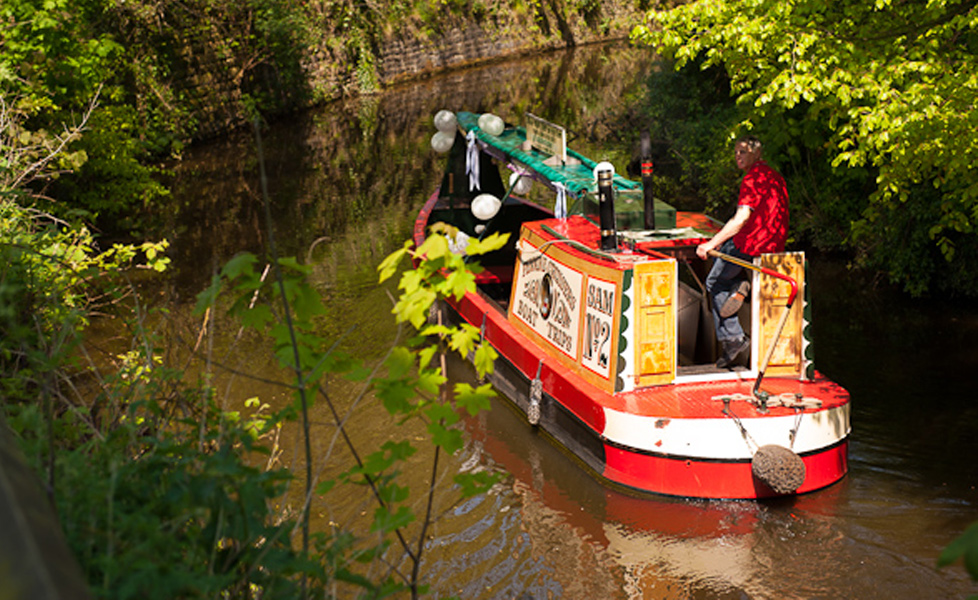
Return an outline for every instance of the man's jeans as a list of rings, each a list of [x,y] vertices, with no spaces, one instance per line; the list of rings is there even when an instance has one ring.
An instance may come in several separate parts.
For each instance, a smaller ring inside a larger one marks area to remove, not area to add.
[[[705,283],[706,288],[712,299],[712,310],[717,338],[721,343],[737,341],[745,337],[737,313],[724,319],[720,317],[719,311],[738,285],[745,277],[745,269],[732,263],[716,258]],[[727,240],[717,250],[722,253],[751,262],[754,258],[737,249],[731,240]]]

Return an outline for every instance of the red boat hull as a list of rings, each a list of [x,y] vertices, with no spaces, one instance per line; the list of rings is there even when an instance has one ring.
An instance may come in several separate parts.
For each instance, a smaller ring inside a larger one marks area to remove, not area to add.
[[[657,452],[614,441],[607,430],[607,415],[630,401],[604,392],[580,379],[520,333],[491,302],[477,293],[470,293],[451,305],[455,313],[474,326],[482,328],[484,337],[501,355],[490,381],[524,413],[528,408],[530,382],[536,376],[541,380],[544,392],[542,415],[537,427],[566,449],[592,473],[609,483],[633,491],[684,497],[727,499],[763,498],[779,495],[753,476],[749,445],[743,442],[737,450],[742,456],[699,456]],[[820,412],[844,410],[831,428],[838,429],[835,440],[819,448],[798,453],[805,466],[806,476],[797,493],[806,493],[826,487],[844,477],[848,469],[848,395],[842,388],[820,376],[812,382],[785,379],[767,379],[777,392],[783,390],[808,395],[818,394],[825,401],[823,407],[804,411],[813,417]],[[655,422],[669,421],[671,426],[683,421],[694,427],[709,420],[723,422],[734,428],[734,421],[722,413],[722,404],[712,399],[725,389],[731,394],[749,392],[753,380],[710,384],[684,384],[659,386],[642,394],[659,394],[664,410]],[[742,420],[797,419],[800,411],[792,409],[774,409],[762,414],[745,403],[737,409]]]

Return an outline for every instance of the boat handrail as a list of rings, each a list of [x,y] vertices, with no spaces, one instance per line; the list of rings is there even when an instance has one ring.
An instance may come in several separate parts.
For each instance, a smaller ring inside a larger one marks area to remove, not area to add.
[[[542,224],[540,228],[556,238],[543,243],[536,249],[542,254],[542,248],[555,243],[564,243],[573,246],[582,252],[600,259],[618,264],[618,260],[614,255],[594,249],[578,241],[567,237],[559,233],[548,225]]]
[[[787,305],[789,309],[793,304],[798,292],[798,284],[792,277],[764,267],[759,266],[741,259],[720,252],[712,249],[708,254],[712,256],[751,270],[786,281],[791,287]]]

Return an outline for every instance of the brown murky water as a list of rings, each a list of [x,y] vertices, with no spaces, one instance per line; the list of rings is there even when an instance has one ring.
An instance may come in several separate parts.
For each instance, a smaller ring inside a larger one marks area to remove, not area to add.
[[[434,597],[486,598],[827,599],[962,598],[978,590],[959,565],[937,571],[938,553],[978,515],[978,405],[974,386],[978,369],[978,309],[908,300],[871,289],[834,261],[814,259],[812,272],[818,368],[852,391],[851,473],[843,482],[824,491],[781,503],[711,502],[629,497],[605,489],[501,403],[467,424],[467,445],[459,455],[444,461],[436,477],[447,478],[459,470],[488,469],[503,473],[502,482],[489,493],[454,505],[444,492],[427,546],[424,569]],[[376,264],[409,237],[414,214],[440,178],[441,160],[428,147],[438,109],[492,111],[514,121],[526,110],[563,124],[580,135],[574,146],[612,149],[605,155],[623,172],[633,136],[624,136],[617,124],[628,121],[652,63],[647,53],[617,45],[579,49],[489,66],[406,85],[373,97],[338,103],[267,126],[262,134],[279,251],[308,261],[333,315],[326,332],[369,360],[380,360],[396,335],[386,290],[376,285]],[[166,298],[175,317],[174,344],[193,345],[198,321],[188,315],[194,297],[218,266],[242,249],[262,254],[265,237],[253,135],[247,133],[191,150],[175,172],[172,212],[168,212],[176,266]],[[330,396],[351,419],[351,431],[366,449],[410,432],[389,423],[369,396],[354,402],[361,389],[339,381],[329,384]],[[241,372],[271,380],[283,379],[265,345],[225,324],[217,328],[210,355]],[[348,460],[321,399],[313,411],[314,473],[325,478]],[[233,408],[254,396],[276,406],[292,399],[282,388],[244,376],[221,375],[223,398]],[[373,508],[362,493],[315,501],[316,527],[352,524]],[[429,456],[422,452],[411,460],[405,478],[420,489],[431,479]],[[280,442],[287,465],[296,459],[299,437],[287,431]],[[460,380],[472,377],[466,364],[453,364],[451,374]]]

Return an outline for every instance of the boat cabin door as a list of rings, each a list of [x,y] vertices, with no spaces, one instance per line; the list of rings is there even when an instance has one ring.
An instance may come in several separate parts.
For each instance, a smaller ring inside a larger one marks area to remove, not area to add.
[[[808,330],[808,312],[805,279],[805,258],[802,252],[763,254],[754,261],[756,267],[786,275],[796,281],[798,290],[782,329],[778,329],[791,296],[791,285],[786,281],[758,271],[751,271],[751,294],[739,312],[740,323],[751,338],[751,353],[748,365],[740,374],[749,376],[758,372],[773,343],[774,348],[767,366],[766,375],[809,378],[813,376]],[[721,350],[716,338],[709,297],[703,285],[706,275],[694,276],[690,278],[680,277],[678,288],[677,327],[678,379],[708,374],[714,377],[717,372],[715,365]]]

